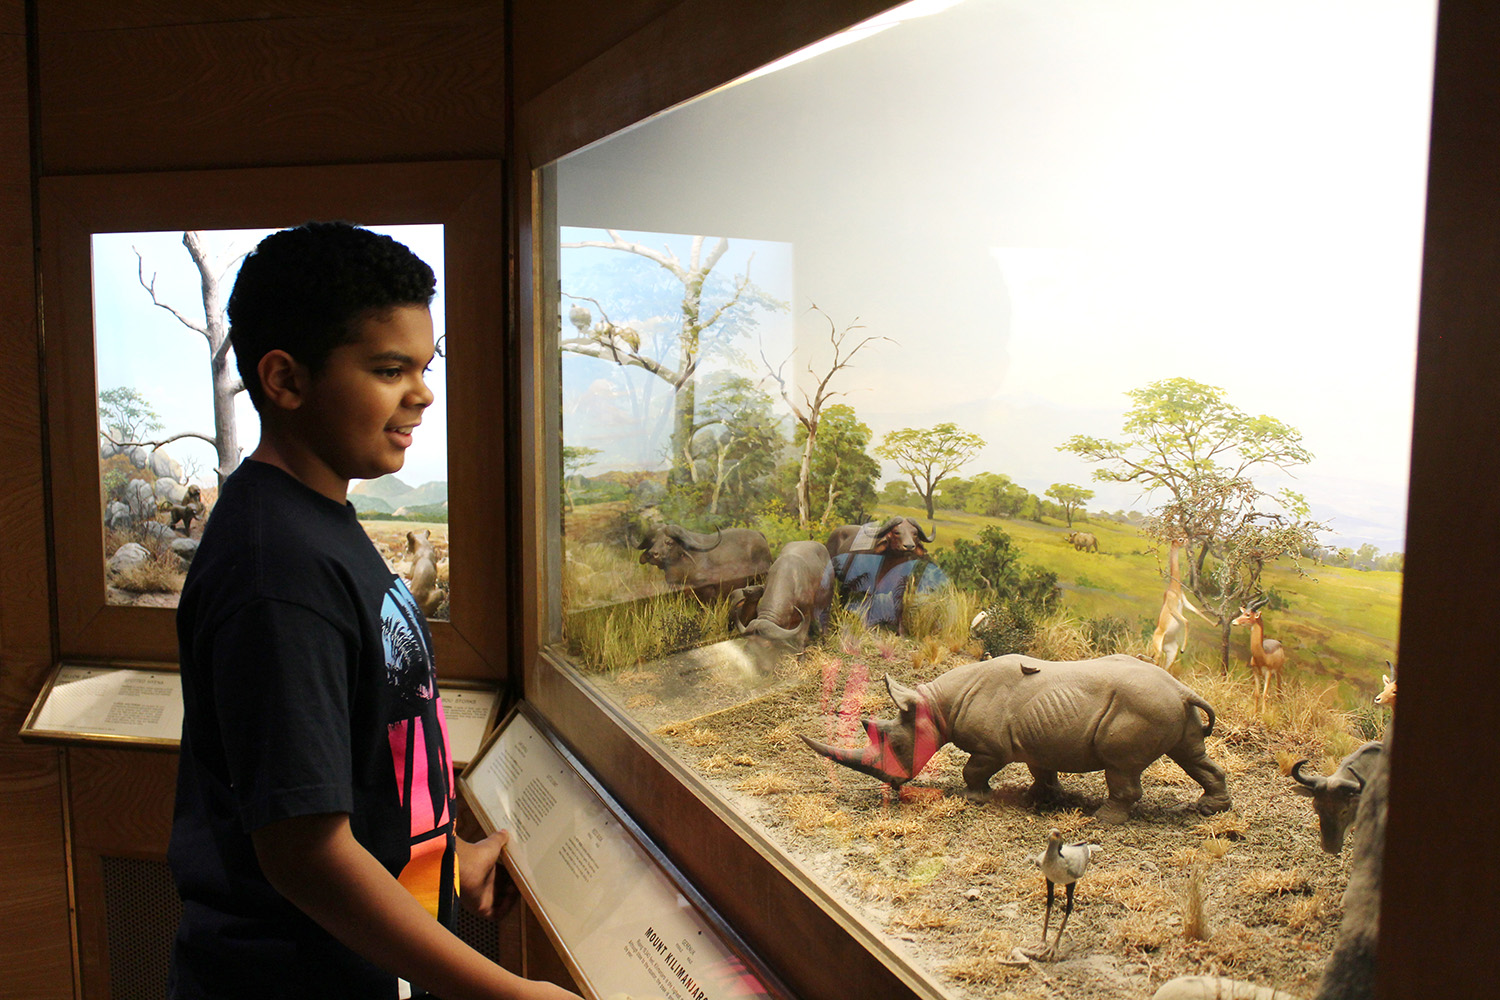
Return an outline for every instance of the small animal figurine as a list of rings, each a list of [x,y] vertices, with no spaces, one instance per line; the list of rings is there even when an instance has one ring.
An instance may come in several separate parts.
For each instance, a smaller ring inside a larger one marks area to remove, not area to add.
[[[1056,957],[1061,938],[1074,905],[1075,885],[1085,872],[1093,855],[1101,850],[1098,845],[1082,842],[1064,844],[1062,832],[1055,827],[1049,831],[1046,849],[1033,858],[1033,862],[1042,872],[1046,881],[1047,896],[1042,940],[1043,948],[1030,956],[1048,962]],[[1055,939],[1048,946],[1047,936],[1056,885],[1065,886],[1066,899],[1064,915]]]

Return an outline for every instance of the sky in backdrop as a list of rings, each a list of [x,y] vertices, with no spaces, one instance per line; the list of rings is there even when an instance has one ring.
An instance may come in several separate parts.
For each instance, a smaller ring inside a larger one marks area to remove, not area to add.
[[[154,441],[186,430],[214,434],[212,390],[207,339],[155,303],[144,285],[154,283],[156,299],[198,325],[205,321],[199,274],[184,244],[182,231],[163,232],[94,234],[92,245],[98,390],[133,387],[159,415],[162,428],[150,436]],[[436,398],[423,419],[399,477],[411,487],[447,479],[447,456],[444,358],[436,357],[426,379]],[[435,338],[445,336],[443,226],[369,226],[403,243],[434,269],[439,283],[432,307]],[[227,230],[208,233],[207,245],[221,263],[225,304],[242,256],[273,230]],[[191,471],[193,481],[209,486],[215,482],[216,454],[211,444],[195,439],[181,439],[164,449]],[[259,437],[259,422],[247,394],[236,394],[238,441],[245,455],[253,451]]]
[[[1095,488],[1094,509],[1146,509],[1159,501],[1128,486],[1091,482],[1092,466],[1056,447],[1073,434],[1119,437],[1130,390],[1179,376],[1222,388],[1233,405],[1292,424],[1316,458],[1289,477],[1264,472],[1257,481],[1304,492],[1335,544],[1403,550],[1435,11],[1427,0],[927,0],[568,157],[558,165],[559,219],[569,241],[613,227],[639,234],[724,234],[738,250],[721,265],[727,275],[756,247],[754,279],[790,307],[737,338],[744,357],[722,363],[754,378],[766,374],[760,351],[775,359],[796,350],[799,369],[827,370],[829,319],[891,340],[869,346],[838,386],[875,434],[950,420],[985,437],[986,447],[961,473],[1004,472],[1038,494],[1057,481]],[[568,384],[567,439],[597,433],[592,410],[615,376],[594,367]],[[612,446],[588,470],[664,465],[662,444],[649,448],[615,415]],[[564,292],[603,297],[629,293],[596,262],[594,285],[569,284],[569,256],[619,251],[563,250]],[[649,315],[611,315],[612,321],[672,325],[670,307]]]

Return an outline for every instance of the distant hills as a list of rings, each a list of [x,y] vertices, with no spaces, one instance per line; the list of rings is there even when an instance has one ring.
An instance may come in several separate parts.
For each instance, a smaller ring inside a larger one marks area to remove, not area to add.
[[[446,508],[448,497],[448,485],[446,481],[431,481],[413,488],[394,475],[387,475],[376,479],[359,481],[351,485],[348,499],[358,511],[384,513],[416,513],[431,512]]]

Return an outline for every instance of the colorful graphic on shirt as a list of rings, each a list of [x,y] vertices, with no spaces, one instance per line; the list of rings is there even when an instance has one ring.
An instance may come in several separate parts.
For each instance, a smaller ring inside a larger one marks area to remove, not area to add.
[[[450,800],[453,776],[445,715],[437,689],[432,656],[424,624],[412,595],[398,578],[387,593],[382,606],[382,638],[385,649],[387,683],[397,696],[397,703],[412,714],[388,724],[388,735],[400,804],[409,813],[411,842],[409,859],[397,878],[435,917],[442,918],[453,893]]]

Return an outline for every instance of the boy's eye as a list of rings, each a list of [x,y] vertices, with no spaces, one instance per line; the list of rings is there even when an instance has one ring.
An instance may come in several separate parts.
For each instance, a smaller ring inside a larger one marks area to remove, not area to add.
[[[402,373],[402,369],[398,367],[389,367],[375,370],[377,375],[384,378],[398,378]]]

